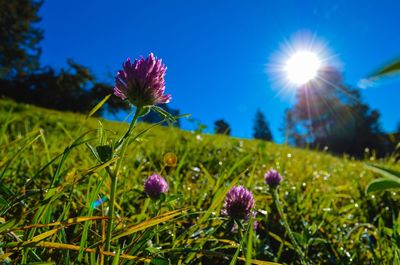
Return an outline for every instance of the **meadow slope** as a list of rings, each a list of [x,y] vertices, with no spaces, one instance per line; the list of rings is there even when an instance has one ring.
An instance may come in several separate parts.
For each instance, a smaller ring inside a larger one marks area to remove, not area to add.
[[[127,254],[119,257],[119,263],[126,264],[146,263],[161,264],[229,264],[237,253],[238,262],[258,264],[269,264],[263,261],[291,264],[298,264],[299,260],[294,251],[272,201],[271,194],[263,179],[265,172],[273,166],[285,177],[278,191],[290,225],[311,263],[320,264],[393,264],[399,256],[398,228],[399,194],[388,192],[365,195],[365,186],[376,176],[363,165],[368,162],[399,169],[393,158],[376,160],[372,154],[366,153],[366,161],[358,161],[349,157],[336,157],[324,152],[304,150],[269,142],[195,133],[172,128],[156,127],[129,145],[118,179],[116,209],[118,221],[113,240],[114,252]],[[86,119],[85,115],[49,110],[0,99],[0,196],[1,216],[0,236],[1,260],[23,264],[34,262],[54,262],[58,264],[99,264],[107,253],[101,253],[101,243],[104,238],[105,220],[86,220],[74,217],[106,216],[110,183],[104,166],[98,163],[86,144],[96,145],[99,140],[99,126],[103,126],[106,136],[100,135],[105,143],[124,132],[129,125],[95,118]],[[242,185],[254,192],[257,225],[254,233],[246,233],[246,222],[243,228],[232,226],[228,219],[219,214],[226,192],[233,185]],[[155,202],[143,195],[143,182],[154,172],[161,174],[169,182],[169,189],[163,201]],[[135,134],[151,126],[140,123],[135,130]],[[177,157],[177,162],[165,160],[167,152]],[[71,219],[68,223],[38,226]],[[236,253],[240,244],[243,249]],[[154,217],[161,215],[162,221]]]

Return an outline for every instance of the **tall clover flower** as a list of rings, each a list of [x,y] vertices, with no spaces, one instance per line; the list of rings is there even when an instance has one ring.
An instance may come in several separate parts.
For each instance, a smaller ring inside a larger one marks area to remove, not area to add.
[[[250,215],[252,209],[254,205],[254,198],[252,193],[248,190],[242,186],[235,186],[227,193],[223,207],[221,213],[234,219],[248,219]]]
[[[165,179],[161,176],[157,174],[152,174],[146,181],[144,185],[144,190],[145,192],[150,198],[155,199],[159,198],[160,195],[168,190],[168,184]]]
[[[277,171],[271,168],[269,171],[267,171],[264,177],[264,180],[267,185],[269,185],[273,200],[274,203],[282,220],[283,225],[285,228],[295,250],[298,254],[300,258],[300,263],[303,265],[308,265],[305,255],[301,247],[297,241],[291,228],[287,220],[286,214],[284,212],[282,203],[280,201],[279,196],[278,187],[283,178]]]
[[[129,102],[138,107],[167,103],[171,100],[171,95],[164,95],[165,85],[165,81],[164,79],[167,67],[163,64],[161,59],[157,59],[151,52],[146,59],[142,57],[142,58],[133,62],[132,64],[129,58],[122,64],[123,70],[119,70],[115,79],[116,81],[114,89],[114,94],[124,100],[127,99]]]
[[[129,58],[122,64],[123,70],[118,71],[115,80],[114,94],[123,100],[127,100],[136,107],[135,113],[125,134],[119,139],[109,149],[117,152],[120,150],[119,156],[123,159],[133,129],[139,117],[145,115],[151,106],[156,104],[167,103],[171,100],[171,95],[164,95],[165,85],[165,76],[166,68],[161,59],[157,59],[151,52],[147,58],[136,59],[132,64]],[[105,250],[110,252],[111,246],[111,241],[113,226],[113,222],[115,207],[115,199],[116,195],[118,171],[120,167],[117,165],[113,171],[108,165],[106,168],[111,180],[109,209],[105,245]],[[163,181],[157,182],[149,182],[153,183],[151,187],[156,191],[155,187],[159,188],[158,192],[165,192],[168,186],[164,179]],[[148,193],[150,197],[155,196],[157,193]],[[119,164],[123,160],[119,160]],[[158,183],[160,186],[155,185]]]

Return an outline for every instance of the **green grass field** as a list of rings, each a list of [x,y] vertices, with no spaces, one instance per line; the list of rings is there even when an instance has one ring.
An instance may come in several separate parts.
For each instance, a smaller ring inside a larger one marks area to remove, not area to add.
[[[399,264],[400,240],[399,195],[394,191],[379,192],[365,195],[367,183],[378,176],[365,167],[366,163],[378,164],[398,170],[394,156],[379,160],[367,152],[363,162],[347,157],[336,157],[324,152],[297,149],[285,145],[253,140],[238,139],[220,135],[197,134],[173,128],[157,127],[130,143],[123,160],[115,157],[104,163],[98,162],[87,145],[106,144],[124,133],[128,125],[71,113],[62,113],[0,99],[0,245],[1,249],[0,258],[4,264],[106,264],[107,260],[113,264],[279,264],[299,264],[299,257],[295,251],[272,200],[271,193],[263,178],[266,171],[273,166],[285,177],[279,188],[280,197],[289,224],[306,256],[308,264]],[[257,227],[253,228],[253,220],[236,224],[219,213],[226,194],[233,185],[243,185],[254,193]],[[111,252],[102,249],[105,238],[110,187],[110,180],[105,169],[120,166],[118,178],[115,210],[116,215],[111,242]],[[162,174],[170,185],[166,196],[157,201],[147,198],[143,191],[144,180],[154,172]],[[176,165],[164,159],[167,153],[175,154],[177,161]],[[133,134],[149,129],[150,125],[139,124]]]

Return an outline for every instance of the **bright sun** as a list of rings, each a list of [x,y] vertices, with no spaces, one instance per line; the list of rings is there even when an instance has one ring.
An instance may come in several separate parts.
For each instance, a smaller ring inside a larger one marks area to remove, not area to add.
[[[287,61],[284,69],[290,82],[296,85],[302,85],[308,82],[316,77],[319,69],[321,65],[321,61],[320,60],[315,52],[307,51],[298,51],[292,55]]]

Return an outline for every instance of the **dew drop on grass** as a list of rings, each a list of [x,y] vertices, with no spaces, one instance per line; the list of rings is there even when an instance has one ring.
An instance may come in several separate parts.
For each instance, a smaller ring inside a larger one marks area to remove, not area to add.
[[[196,172],[200,172],[201,171],[199,167],[192,167],[192,170]]]
[[[266,210],[258,209],[259,210],[257,211],[263,215],[267,215],[268,213]]]
[[[352,214],[348,214],[347,216],[347,220],[348,219],[350,220],[354,218],[354,215]]]

